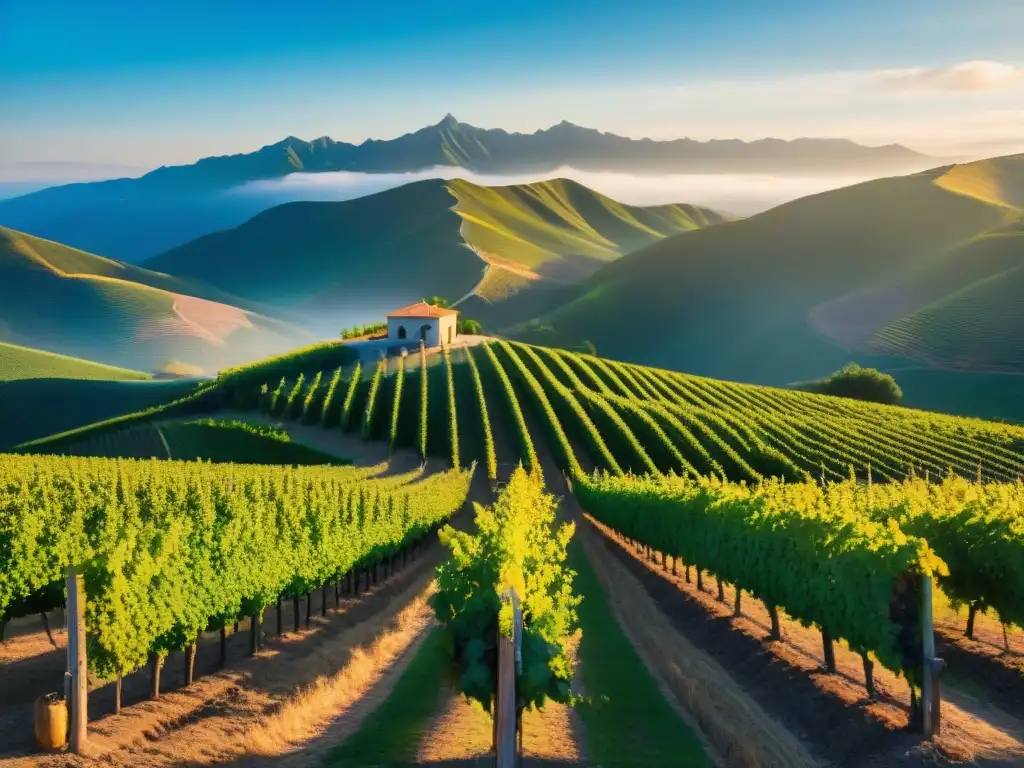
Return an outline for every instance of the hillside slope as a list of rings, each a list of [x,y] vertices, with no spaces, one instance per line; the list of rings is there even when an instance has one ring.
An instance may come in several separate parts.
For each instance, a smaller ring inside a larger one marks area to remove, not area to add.
[[[261,357],[301,343],[308,336],[297,328],[240,307],[208,298],[222,295],[213,289],[198,289],[195,284],[145,270],[0,227],[0,337],[15,344],[149,372],[172,358],[209,371]]]
[[[670,235],[724,221],[720,214],[694,206],[669,205],[646,208],[623,205],[575,182],[558,179],[530,184],[488,188],[465,181],[425,180],[350,201],[288,203],[263,212],[236,229],[210,234],[142,263],[148,269],[203,281],[234,294],[303,313],[309,324],[324,331],[367,320],[427,295],[440,295],[454,300],[472,293],[494,303],[528,287],[576,282],[621,255]],[[487,315],[487,305],[464,307],[470,316]]]
[[[573,346],[589,340],[603,354],[725,378],[779,384],[823,375],[849,359],[851,351],[886,326],[932,302],[989,274],[981,263],[957,258],[955,252],[983,234],[1007,227],[1019,214],[1019,183],[1024,177],[1024,155],[869,182],[801,199],[753,217],[661,241],[601,269],[568,302],[515,333],[533,342]],[[1011,335],[1024,332],[1006,295],[987,309]],[[1004,254],[989,258],[990,268],[1006,263]]]
[[[866,352],[903,357],[937,367],[977,370],[1024,372],[1024,233],[1024,218],[1015,225],[982,235],[956,251],[957,261],[938,274],[944,277],[969,271],[960,285],[951,285],[949,292],[878,331],[861,348]]]
[[[0,342],[0,381],[49,378],[62,379],[124,381],[145,380],[152,378],[150,374],[101,364],[86,360]]]

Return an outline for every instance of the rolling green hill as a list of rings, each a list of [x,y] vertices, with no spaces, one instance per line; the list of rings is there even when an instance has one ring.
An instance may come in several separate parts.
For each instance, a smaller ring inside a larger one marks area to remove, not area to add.
[[[978,476],[1004,481],[1024,476],[1024,428],[821,395],[709,379],[519,343],[496,342],[458,350],[438,364],[421,369],[413,355],[402,366],[396,358],[381,362],[372,373],[347,361],[339,368],[302,352],[251,368],[252,375],[222,377],[190,405],[196,412],[259,411],[272,421],[317,424],[453,460],[456,465],[477,461],[493,480],[499,464],[506,468],[520,462],[533,466],[543,441],[561,467],[572,473],[597,468],[641,474],[718,475],[735,481],[779,477],[791,480],[863,478],[869,474],[877,481],[900,480],[914,474]],[[166,414],[152,413],[115,424],[103,424],[25,446],[33,452],[73,452],[101,440],[117,446],[117,433],[168,418]]]
[[[1024,316],[1024,218],[1017,225],[980,236],[958,251],[958,263],[942,275],[947,278],[950,271],[962,272],[961,265],[970,267],[971,276],[959,287],[880,330],[862,346],[866,352],[904,357],[937,367],[986,371],[1024,372],[1024,331],[1021,320]]]
[[[191,392],[196,386],[195,380],[145,381],[124,381],[57,378],[35,378],[0,382],[0,451],[8,450],[16,445],[121,416],[173,401]]]
[[[826,375],[856,355],[879,354],[865,351],[862,345],[879,331],[937,300],[1010,268],[1013,246],[979,260],[969,258],[987,233],[1004,232],[1020,214],[1020,186],[1024,178],[1024,155],[869,182],[801,199],[750,218],[664,239],[602,268],[558,308],[512,330],[517,337],[539,343],[575,347],[590,340],[601,354],[724,378],[779,384]],[[1004,342],[1024,333],[1012,290],[984,290],[980,285],[968,293],[984,303],[988,319],[969,333],[999,333]],[[960,342],[943,341],[966,350],[972,344],[969,335]],[[1005,245],[1016,242],[1009,234],[991,234]],[[936,328],[951,329],[953,322],[935,320]]]
[[[152,378],[150,374],[104,365],[90,361],[0,342],[0,381],[47,378],[62,379],[127,381],[136,380],[144,380]]]
[[[264,212],[236,229],[211,234],[144,262],[147,269],[202,281],[235,295],[305,313],[308,322],[321,331],[363,321],[428,295],[480,297],[464,309],[487,322],[488,305],[530,287],[576,282],[621,255],[668,236],[724,221],[724,216],[686,204],[646,208],[623,205],[572,181],[558,179],[530,184],[488,188],[463,181],[426,180],[351,201],[289,203]]]
[[[198,366],[208,371],[262,357],[290,347],[308,337],[299,328],[223,301],[224,295],[213,289],[163,274],[159,274],[8,229],[0,228],[0,337],[6,342],[135,369],[154,370],[171,359]]]

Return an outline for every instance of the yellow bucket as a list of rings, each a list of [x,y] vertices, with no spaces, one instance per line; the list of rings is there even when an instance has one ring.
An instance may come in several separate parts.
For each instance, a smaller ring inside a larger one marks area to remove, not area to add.
[[[62,748],[66,744],[68,724],[68,711],[65,701],[52,693],[36,700],[34,711],[34,724],[36,741],[42,749],[53,750]]]

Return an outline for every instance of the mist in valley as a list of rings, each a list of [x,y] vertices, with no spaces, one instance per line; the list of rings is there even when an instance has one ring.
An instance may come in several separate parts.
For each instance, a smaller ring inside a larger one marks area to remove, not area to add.
[[[476,174],[457,167],[440,166],[413,173],[371,174],[351,172],[296,173],[277,179],[250,182],[231,191],[228,196],[263,202],[268,205],[301,200],[334,201],[347,200],[379,192],[413,182],[434,178],[452,179],[461,178],[480,185],[495,186],[526,183],[555,178],[569,178],[623,203],[645,206],[672,203],[690,203],[741,216],[749,216],[798,198],[870,180],[878,175],[665,174],[653,175],[580,171],[570,167],[561,167],[548,172],[510,175]]]

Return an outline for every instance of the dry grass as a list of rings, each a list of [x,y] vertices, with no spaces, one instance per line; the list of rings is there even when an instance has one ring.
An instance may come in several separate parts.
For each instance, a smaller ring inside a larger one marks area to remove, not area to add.
[[[426,602],[435,589],[433,582],[430,587],[418,595],[397,614],[393,628],[383,630],[372,644],[359,645],[353,650],[346,665],[332,674],[326,673],[293,695],[275,713],[247,732],[242,748],[248,755],[277,756],[291,751],[314,738],[318,738],[314,751],[321,754],[356,730],[365,715],[386,696],[388,690],[378,685],[385,671],[389,672],[389,682],[395,682],[404,666],[395,666],[399,658],[406,663],[413,657],[431,622],[431,612]],[[361,703],[359,717],[348,717],[356,701]],[[302,762],[308,761],[310,750],[308,746],[301,751]],[[372,688],[373,700],[364,699]],[[344,722],[336,722],[341,715],[347,715]],[[330,663],[328,658],[315,660]]]

